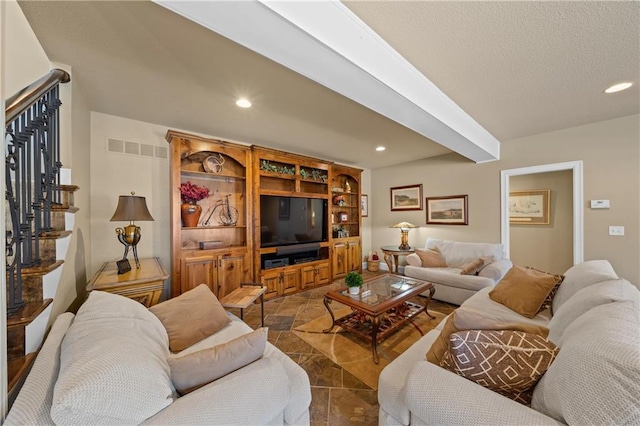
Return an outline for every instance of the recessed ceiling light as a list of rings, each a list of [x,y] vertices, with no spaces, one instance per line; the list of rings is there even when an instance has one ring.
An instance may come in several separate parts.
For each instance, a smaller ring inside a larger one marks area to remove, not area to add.
[[[252,106],[251,102],[248,100],[244,98],[241,98],[236,101],[236,105],[239,107],[244,108],[248,108]]]
[[[605,93],[609,94],[614,93],[625,90],[632,86],[634,84],[630,82],[622,82],[624,83],[619,83],[611,86],[605,90]]]
[[[376,151],[384,151],[386,148],[383,146],[378,146],[377,148],[376,146]]]

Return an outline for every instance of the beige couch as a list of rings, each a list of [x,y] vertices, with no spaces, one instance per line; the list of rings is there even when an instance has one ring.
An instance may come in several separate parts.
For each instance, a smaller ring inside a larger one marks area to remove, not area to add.
[[[428,238],[425,245],[425,249],[438,248],[448,266],[444,268],[438,268],[422,267],[420,257],[414,253],[406,257],[407,265],[404,270],[404,275],[434,283],[436,289],[434,298],[446,302],[459,305],[483,288],[493,287],[512,266],[511,260],[503,258],[504,254],[503,246],[499,244],[458,242]],[[488,263],[475,275],[461,275],[461,266],[477,260],[479,258],[493,258],[492,262]]]
[[[440,333],[441,324],[422,338],[384,369],[379,378],[380,425],[457,425],[470,424],[513,425],[554,424],[587,425],[640,424],[640,293],[637,287],[618,277],[608,261],[588,261],[569,269],[552,302],[553,317],[548,309],[531,319],[523,317],[506,307],[491,300],[488,296],[490,288],[482,289],[461,306],[483,311],[489,316],[509,322],[521,322],[546,326],[550,329],[548,338],[560,348],[558,356],[534,389],[531,407],[523,405],[426,361],[425,354]]]
[[[230,313],[231,323],[221,330],[177,354],[169,354],[167,332],[158,318],[140,304],[125,297],[94,291],[76,316],[70,313],[61,314],[55,322],[6,420],[5,425],[93,424],[309,424],[310,386],[306,372],[283,353],[267,342],[262,358],[179,398],[171,381],[168,357],[177,357],[226,342],[253,330]],[[61,373],[72,360],[81,366],[70,371],[65,370],[65,378],[61,385]],[[79,345],[75,337],[94,338],[91,345]],[[72,338],[66,338],[71,327],[75,327]]]

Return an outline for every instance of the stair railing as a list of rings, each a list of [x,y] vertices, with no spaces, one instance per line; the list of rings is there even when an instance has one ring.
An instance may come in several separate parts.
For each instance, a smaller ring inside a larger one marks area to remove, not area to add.
[[[62,166],[60,159],[60,127],[59,109],[62,103],[59,98],[59,84],[70,82],[69,73],[59,69],[53,69],[49,73],[8,99],[5,105],[5,157],[7,222],[6,233],[7,314],[11,314],[24,305],[22,291],[22,268],[37,266],[41,260],[39,245],[40,233],[51,229],[51,208],[61,202],[60,170]]]

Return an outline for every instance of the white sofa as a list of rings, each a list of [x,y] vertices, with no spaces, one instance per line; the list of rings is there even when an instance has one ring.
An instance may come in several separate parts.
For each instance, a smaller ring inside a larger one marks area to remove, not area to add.
[[[589,261],[569,269],[552,302],[553,317],[548,309],[530,320],[491,300],[488,296],[490,288],[482,289],[461,306],[484,311],[487,315],[510,322],[519,322],[547,326],[549,330],[549,339],[560,348],[558,356],[534,389],[531,407],[523,405],[427,361],[425,355],[439,333],[444,322],[427,334],[385,368],[380,375],[378,395],[380,406],[379,425],[462,425],[466,424],[517,425],[587,425],[640,424],[640,293],[637,287],[618,277],[608,261]]]
[[[61,314],[56,320],[23,386],[6,419],[5,425],[97,424],[309,424],[310,386],[306,372],[286,355],[267,342],[264,355],[258,360],[179,398],[171,382],[168,358],[180,356],[220,344],[252,331],[243,321],[228,313],[232,322],[221,330],[177,354],[170,354],[166,330],[155,316],[140,304],[124,297],[94,291],[78,313],[77,324],[84,324],[81,332],[96,338],[97,345],[86,345],[83,350],[87,362],[84,367],[67,373],[65,385],[59,385],[61,372],[69,362],[74,338],[64,340],[76,317],[70,313]]]
[[[428,238],[425,245],[425,249],[438,248],[448,266],[447,268],[440,268],[422,267],[420,257],[414,253],[407,256],[404,274],[407,276],[427,281],[434,283],[435,289],[434,299],[458,305],[462,304],[467,299],[483,288],[492,287],[501,279],[512,266],[511,260],[505,258],[502,244],[458,242]],[[493,258],[494,260],[483,267],[477,275],[461,275],[461,266],[477,260],[479,258]]]

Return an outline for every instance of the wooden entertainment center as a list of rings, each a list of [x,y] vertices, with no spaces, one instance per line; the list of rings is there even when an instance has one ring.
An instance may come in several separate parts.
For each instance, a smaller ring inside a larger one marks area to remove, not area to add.
[[[318,159],[257,146],[244,145],[168,130],[166,138],[171,145],[171,168],[172,296],[178,295],[202,283],[206,283],[220,299],[245,282],[260,282],[268,289],[264,295],[266,300],[325,285],[353,270],[362,272],[361,225],[360,197],[361,193],[361,170]],[[209,196],[197,203],[203,210],[196,226],[184,227],[182,222],[180,185],[187,182],[209,189]]]

